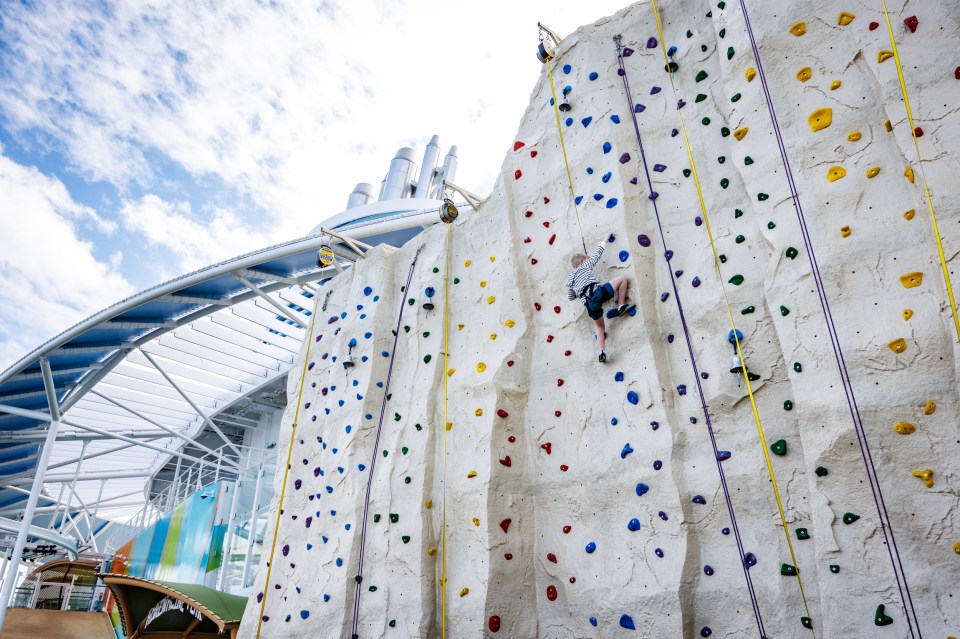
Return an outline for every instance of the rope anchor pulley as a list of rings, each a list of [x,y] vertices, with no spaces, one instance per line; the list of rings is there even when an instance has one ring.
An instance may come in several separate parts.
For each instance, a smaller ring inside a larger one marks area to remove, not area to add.
[[[539,42],[537,53],[537,58],[543,65],[549,60],[554,58],[556,54],[556,48],[562,42],[562,38],[558,34],[539,22],[537,24],[538,28]]]
[[[439,212],[441,221],[446,224],[449,224],[456,220],[459,214],[458,209],[450,198],[444,198],[443,203],[440,207]]]

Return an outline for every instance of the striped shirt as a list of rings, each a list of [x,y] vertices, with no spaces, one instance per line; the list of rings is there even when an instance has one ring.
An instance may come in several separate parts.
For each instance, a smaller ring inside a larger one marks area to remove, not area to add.
[[[573,300],[579,297],[583,298],[583,304],[586,305],[586,299],[583,294],[590,286],[599,284],[599,280],[594,276],[593,270],[603,253],[605,248],[605,243],[601,242],[595,252],[568,276],[566,285],[568,290],[567,295],[568,300]]]

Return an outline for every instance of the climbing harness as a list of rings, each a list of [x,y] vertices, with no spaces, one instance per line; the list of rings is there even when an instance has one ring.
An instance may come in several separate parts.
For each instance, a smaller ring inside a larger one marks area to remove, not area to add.
[[[875,503],[885,543],[899,591],[910,635],[920,634],[919,622],[914,607],[884,499],[849,375],[815,255],[790,164],[760,57],[758,48],[744,0],[739,0],[755,60],[759,77],[778,146],[811,268],[812,273],[831,342],[864,464],[867,478]]]
[[[553,78],[551,61],[553,54],[545,59],[547,66],[552,98],[552,103],[554,107],[558,133],[562,149],[571,196],[571,202],[574,208],[584,253],[586,253],[586,249],[582,226],[580,221],[579,210],[576,201],[576,196],[574,187],[564,139],[560,117],[560,106],[556,94],[555,86]],[[539,35],[542,47],[544,40],[543,29],[541,27]]]
[[[731,328],[730,337],[743,375],[751,406],[762,452],[771,482],[771,487],[777,504],[779,516],[793,566],[797,569],[795,574],[806,614],[806,620],[813,631],[812,619],[796,556],[785,517],[785,513],[762,422],[742,349],[742,334],[737,328],[721,270],[719,257],[706,205],[682,111],[678,107],[677,112],[701,211],[708,236],[718,278]],[[675,80],[675,70],[669,63],[669,55],[666,48],[656,0],[651,0],[661,48],[667,67],[674,96],[679,100]]]
[[[916,132],[916,127],[914,122],[901,62],[894,36],[890,17],[885,0],[882,0],[884,12],[894,58],[910,127],[911,135],[917,154],[917,162],[919,166],[931,220],[933,233],[950,304],[955,327],[959,339],[960,337],[960,320],[950,278],[938,225],[932,202]]]
[[[394,341],[390,355],[387,375],[376,433],[369,471],[364,504],[358,560],[358,566],[355,578],[355,595],[353,608],[352,639],[358,639],[358,631],[361,595],[362,591],[363,570],[364,554],[373,478],[379,451],[379,445],[387,402],[390,395],[390,387],[399,337],[401,332],[405,303],[403,292],[408,292],[417,262],[424,245],[420,245],[409,268],[406,284],[401,293],[400,310],[394,335]]]
[[[443,341],[444,345],[443,386],[443,408],[442,412],[443,426],[442,519],[442,547],[441,598],[441,639],[445,639],[446,623],[447,567],[447,533],[446,500],[447,437],[448,428],[448,402],[449,320],[449,284],[452,261],[452,226],[447,226],[445,270],[444,279],[444,322]]]
[[[760,610],[740,532],[727,482],[720,458],[709,410],[702,386],[700,374],[694,353],[692,339],[682,306],[681,299],[673,271],[669,263],[673,253],[668,248],[657,204],[658,194],[654,191],[637,120],[631,98],[632,94],[627,76],[620,35],[613,37],[616,45],[619,69],[618,73],[622,79],[629,112],[630,112],[645,173],[650,199],[652,203],[664,251],[664,255],[679,313],[690,360],[696,382],[702,410],[704,415],[731,523],[739,553],[739,558],[745,579],[760,637],[766,637]]]
[[[289,441],[284,473],[278,500],[277,511],[270,551],[267,563],[267,570],[265,578],[257,624],[256,639],[260,637],[266,602],[270,590],[269,586],[277,540],[279,533],[285,493],[290,467],[291,457],[297,429],[303,391],[305,384],[305,377],[310,359],[310,352],[314,341],[312,337],[317,311],[320,304],[320,296],[315,294],[313,310],[309,328],[306,334],[307,347],[301,373],[294,417]],[[323,301],[324,310],[332,289],[327,291]]]

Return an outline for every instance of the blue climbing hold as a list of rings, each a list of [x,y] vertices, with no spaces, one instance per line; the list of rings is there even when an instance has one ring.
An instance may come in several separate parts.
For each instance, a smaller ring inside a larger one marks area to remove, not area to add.
[[[588,554],[592,554],[596,549],[596,547],[597,547],[595,542],[591,541],[585,546],[585,550]]]
[[[709,637],[712,635],[712,631],[708,626],[704,626],[701,630],[700,633],[701,637]]]
[[[638,103],[636,103],[634,108],[634,112],[637,113],[642,113],[646,109],[645,105]]]
[[[657,191],[653,191],[648,195],[648,199],[652,201],[657,199],[659,195]]]
[[[738,341],[743,341],[743,336],[742,332],[738,329],[732,329],[728,332],[727,341],[734,345]]]
[[[659,558],[663,558],[664,557],[664,553],[662,549],[660,548],[656,548],[654,552]]]
[[[355,338],[351,338],[348,343],[348,347],[352,348],[357,346],[357,343]]]
[[[642,496],[647,493],[650,489],[650,487],[644,483],[641,482],[636,485],[636,493],[638,496]]]
[[[661,294],[660,300],[661,302],[665,302],[668,298],[669,296],[669,292],[665,292]]]
[[[335,562],[336,566],[338,567],[342,567],[343,565],[343,563],[342,558],[337,558]]]
[[[700,374],[701,378],[704,379],[708,379],[709,377],[709,373],[705,371],[702,371]]]
[[[587,127],[592,121],[592,116],[588,116],[584,118],[581,121],[582,126]]]
[[[568,94],[572,91],[572,87],[570,85],[566,85],[563,89],[562,92],[565,97]]]
[[[367,286],[363,289],[363,293],[365,296],[369,296],[372,292],[372,288],[368,286]]]
[[[624,381],[624,373],[621,371],[619,371],[615,373],[615,381],[620,382]]]
[[[697,419],[695,416],[691,416],[690,415],[689,420],[691,424],[695,424],[697,423]]]
[[[708,576],[712,576],[714,573],[714,569],[709,565],[705,565],[703,569],[704,573]]]
[[[435,293],[435,289],[432,287],[426,287],[425,291],[425,295],[428,297],[433,297]]]
[[[633,518],[628,522],[627,526],[628,530],[635,532],[640,530],[641,526],[639,519]]]
[[[625,152],[620,156],[619,161],[621,164],[625,164],[631,160],[631,158],[630,154]]]
[[[730,459],[731,455],[733,454],[729,451],[722,451],[722,450],[717,452],[717,459],[720,461],[724,461]]]
[[[627,400],[633,405],[637,405],[639,401],[639,398],[636,392],[630,389],[627,394]]]
[[[565,125],[569,127],[570,126],[573,124],[573,119],[572,117],[568,117],[565,121]]]
[[[696,275],[691,282],[693,287],[695,288],[700,286],[701,282],[700,278]]]
[[[300,613],[301,619],[306,619],[308,618],[310,614],[308,610],[301,610]]]
[[[659,163],[654,165],[653,170],[656,172],[663,172],[667,168],[666,165],[660,164]]]
[[[622,614],[619,622],[621,627],[627,629],[636,630],[634,622],[630,616],[624,613]]]
[[[620,261],[622,262],[626,262],[629,258],[629,252],[625,250],[621,250],[618,255]]]
[[[324,602],[328,602],[330,599],[330,598],[329,594],[324,594],[323,596],[323,600]]]
[[[605,141],[602,146],[603,151],[605,154],[610,152],[612,149],[612,145],[607,141]]]
[[[728,527],[724,527],[721,531],[722,534],[725,535],[729,535],[730,533],[730,528]]]
[[[692,502],[695,503],[703,505],[707,504],[705,498],[701,495],[696,495],[692,498]]]
[[[671,57],[676,54],[677,50],[677,46],[670,46],[668,49],[667,54],[670,58]]]
[[[593,168],[591,167],[587,167],[586,170],[587,174],[592,175],[594,172]]]
[[[571,65],[567,64],[563,66],[563,71],[565,74],[569,74],[570,73],[572,69]]]
[[[618,202],[618,198],[609,198],[606,204],[606,208],[610,209],[616,206]]]
[[[756,565],[757,559],[755,555],[751,552],[747,552],[744,556],[744,564],[748,569]]]
[[[685,384],[682,384],[678,385],[677,390],[679,395],[684,396],[686,393],[686,386]]]
[[[598,619],[597,621],[596,617],[590,617],[589,620],[590,624],[595,627],[598,625]]]
[[[620,119],[618,115],[614,114],[610,116],[611,121],[616,124],[620,124]]]
[[[616,426],[618,423],[618,421],[616,417],[612,418],[611,419],[611,424],[612,426]]]
[[[612,176],[612,172],[607,172],[602,176],[601,181],[604,183],[608,183]]]
[[[598,77],[598,73],[596,72],[591,72],[588,77],[590,81],[593,81],[597,79]]]
[[[603,199],[604,197],[604,195],[599,193],[595,193],[593,196],[593,197],[595,201],[599,201]]]
[[[631,453],[635,451],[634,450],[630,445],[629,443],[626,443],[621,451],[620,455],[621,459],[625,459],[626,456]]]
[[[580,204],[583,198],[583,196],[576,196],[575,199],[575,204],[578,205]]]

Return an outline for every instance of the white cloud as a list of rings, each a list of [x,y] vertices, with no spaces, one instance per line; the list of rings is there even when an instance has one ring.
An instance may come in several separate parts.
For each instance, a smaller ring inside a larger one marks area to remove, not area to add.
[[[0,371],[58,333],[100,309],[117,301],[133,292],[131,284],[109,264],[97,260],[93,254],[93,244],[80,238],[78,233],[88,224],[103,231],[111,231],[116,225],[102,219],[91,209],[75,202],[58,179],[45,176],[35,168],[22,166],[5,156],[0,148],[0,242],[0,306],[3,310],[3,320],[0,324]]]

